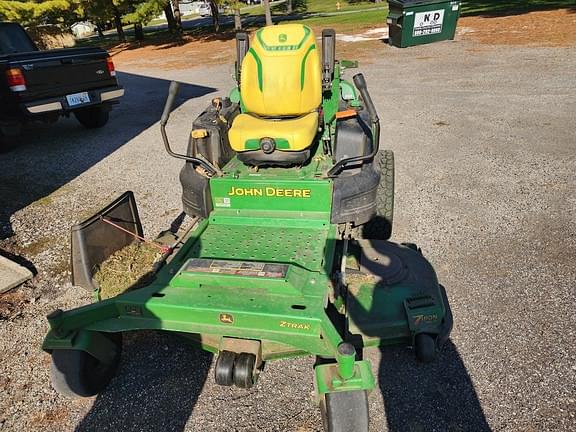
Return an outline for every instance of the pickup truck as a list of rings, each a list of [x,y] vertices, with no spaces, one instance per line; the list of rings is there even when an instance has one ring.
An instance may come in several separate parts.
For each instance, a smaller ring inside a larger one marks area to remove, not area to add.
[[[23,126],[33,121],[54,122],[61,116],[73,114],[82,125],[88,128],[99,128],[107,123],[112,105],[117,103],[124,93],[123,88],[118,85],[114,65],[107,51],[99,48],[75,48],[40,51],[26,32],[19,24],[0,22],[0,152],[8,150],[16,144],[16,139]]]

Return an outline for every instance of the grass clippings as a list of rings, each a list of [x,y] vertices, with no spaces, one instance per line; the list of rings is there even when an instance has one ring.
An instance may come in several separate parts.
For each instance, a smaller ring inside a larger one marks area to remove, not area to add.
[[[156,246],[143,242],[136,242],[117,251],[101,264],[95,273],[94,278],[99,286],[99,293],[100,299],[108,299],[133,289],[139,288],[145,285],[149,282],[152,275],[154,262],[160,258],[161,252]]]

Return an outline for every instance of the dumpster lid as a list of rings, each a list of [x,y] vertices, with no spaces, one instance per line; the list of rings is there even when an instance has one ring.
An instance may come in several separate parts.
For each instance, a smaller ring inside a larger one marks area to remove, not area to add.
[[[406,7],[419,5],[424,4],[449,3],[453,4],[457,3],[460,4],[460,0],[455,1],[453,0],[398,0],[388,0],[388,3],[393,3],[401,5]]]

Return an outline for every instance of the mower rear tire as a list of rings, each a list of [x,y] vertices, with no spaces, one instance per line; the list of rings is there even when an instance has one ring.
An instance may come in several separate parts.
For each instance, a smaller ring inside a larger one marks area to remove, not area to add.
[[[66,349],[56,349],[52,352],[51,375],[51,382],[54,389],[59,393],[65,396],[73,398],[94,396],[104,390],[115,374],[119,364],[121,355],[121,333],[107,335],[116,345],[115,355],[111,363],[107,364],[103,363],[85,351]]]
[[[325,432],[368,432],[369,428],[369,417],[367,392],[364,390],[357,390],[355,391],[348,391],[331,393],[325,394],[320,405]]]
[[[236,358],[236,354],[234,352],[226,351],[221,351],[216,362],[215,369],[215,382],[220,385],[225,386],[232,386],[234,383],[234,366]]]
[[[74,111],[74,114],[77,120],[85,127],[89,129],[93,129],[100,128],[107,124],[109,117],[109,108],[104,106],[96,106],[84,108]]]
[[[435,359],[437,350],[436,347],[436,338],[430,334],[424,333],[420,333],[415,336],[414,347],[417,360],[423,363],[430,363]]]
[[[393,221],[394,203],[394,155],[392,151],[388,150],[379,150],[374,159],[374,163],[380,174],[380,181],[378,186],[376,199],[377,201],[377,213],[370,221],[360,227],[360,238],[364,239],[381,240],[387,240],[391,237]]]
[[[251,388],[254,384],[254,377],[256,357],[252,354],[246,353],[242,353],[237,356],[234,366],[234,384],[238,387],[247,389]]]

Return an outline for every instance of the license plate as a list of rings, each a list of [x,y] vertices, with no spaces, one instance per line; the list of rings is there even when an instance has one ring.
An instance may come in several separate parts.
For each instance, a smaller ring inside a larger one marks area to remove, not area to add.
[[[69,106],[75,106],[83,104],[88,103],[90,102],[90,98],[88,92],[82,92],[80,93],[73,94],[65,96],[67,100]]]

